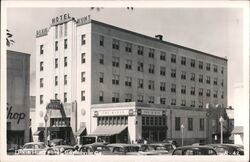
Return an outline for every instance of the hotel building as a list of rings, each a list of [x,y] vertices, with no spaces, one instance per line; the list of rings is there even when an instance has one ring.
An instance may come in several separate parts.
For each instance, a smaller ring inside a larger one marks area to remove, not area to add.
[[[208,133],[206,127],[206,107],[218,105],[227,107],[227,59],[216,56],[168,42],[164,41],[161,35],[151,37],[90,19],[90,15],[78,19],[72,18],[69,13],[52,19],[51,25],[47,28],[37,31],[36,38],[36,73],[37,77],[36,86],[36,127],[40,130],[37,135],[42,131],[45,126],[44,116],[47,112],[49,118],[47,123],[50,139],[57,138],[65,138],[81,140],[80,136],[115,136],[111,141],[119,141],[119,134],[123,134],[128,139],[120,142],[131,142],[140,139],[146,139],[152,141],[159,141],[167,138],[176,139],[181,139],[181,124],[187,131],[186,138],[203,140],[208,138]],[[56,108],[48,109],[50,100],[61,100],[63,113]],[[124,125],[123,130],[120,125]]]

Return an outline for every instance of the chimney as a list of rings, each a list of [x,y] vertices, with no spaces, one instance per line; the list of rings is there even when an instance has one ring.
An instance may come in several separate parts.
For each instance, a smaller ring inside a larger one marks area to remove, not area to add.
[[[156,38],[160,40],[163,40],[163,35],[162,35],[158,34],[160,35],[155,35],[155,39]]]

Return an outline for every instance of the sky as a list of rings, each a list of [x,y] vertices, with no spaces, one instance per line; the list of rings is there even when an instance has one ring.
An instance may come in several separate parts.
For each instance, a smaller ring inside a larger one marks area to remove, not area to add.
[[[235,83],[243,82],[243,46],[242,48],[243,40],[243,29],[242,9],[238,8],[146,8],[136,7],[132,10],[128,10],[125,8],[111,8],[105,7],[99,11],[88,8],[31,8],[7,8],[7,27],[14,36],[15,43],[8,49],[27,53],[31,54],[31,75],[30,80],[31,86],[30,91],[30,95],[35,95],[35,34],[37,30],[47,27],[49,27],[52,18],[68,12],[72,17],[79,18],[90,14],[92,19],[99,21],[153,37],[158,34],[163,35],[163,39],[167,41],[215,55],[221,57],[226,57],[228,60],[228,105],[233,105],[233,92]]]

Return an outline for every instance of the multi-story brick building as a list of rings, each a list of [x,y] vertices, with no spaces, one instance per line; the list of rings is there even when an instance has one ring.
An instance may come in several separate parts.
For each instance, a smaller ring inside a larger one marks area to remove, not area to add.
[[[173,107],[177,106],[184,110],[188,107],[195,110],[205,108],[207,104],[227,106],[227,59],[164,41],[160,34],[155,38],[147,36],[90,19],[90,16],[86,16],[77,20],[66,14],[59,17],[53,18],[50,27],[37,32],[36,38],[37,68],[36,66],[37,76],[37,97],[36,106],[37,110],[36,127],[44,127],[44,120],[45,108],[51,99],[58,99],[63,103],[69,105],[68,117],[72,128],[73,132],[79,132],[76,130],[87,128],[85,133],[90,134],[95,131],[97,127],[91,107],[92,105],[122,102],[137,102],[147,104],[169,105]],[[56,120],[60,116],[54,116],[49,121],[49,126],[51,126],[51,120]],[[70,110],[70,103],[74,103],[73,106],[76,111]],[[140,135],[136,135],[129,139],[136,140]],[[154,106],[150,109],[154,110]]]

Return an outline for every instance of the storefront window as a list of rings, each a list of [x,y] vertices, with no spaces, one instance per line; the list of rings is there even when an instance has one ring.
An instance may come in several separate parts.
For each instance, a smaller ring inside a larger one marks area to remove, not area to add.
[[[145,117],[142,117],[142,125],[145,125]]]
[[[154,117],[150,117],[150,125],[154,125]]]
[[[146,117],[146,125],[149,125],[149,117]]]

